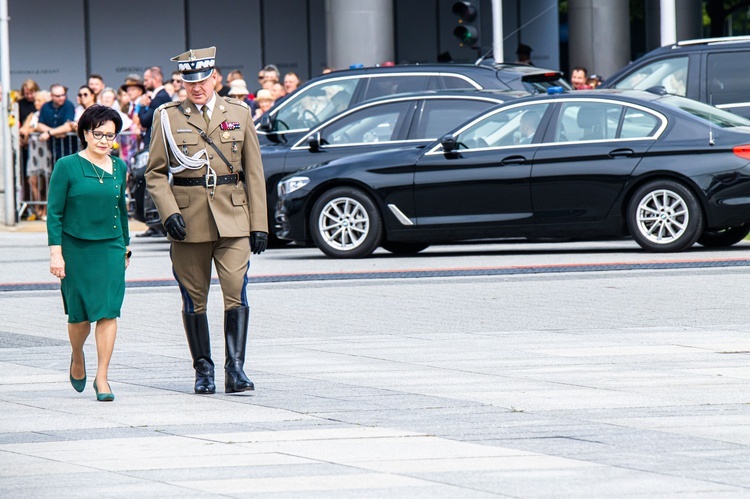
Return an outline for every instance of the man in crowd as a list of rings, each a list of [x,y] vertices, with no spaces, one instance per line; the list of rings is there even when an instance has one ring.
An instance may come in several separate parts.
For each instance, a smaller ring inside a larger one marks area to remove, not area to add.
[[[184,101],[167,104],[156,115],[146,176],[147,186],[170,238],[173,273],[178,282],[183,300],[183,323],[195,371],[194,393],[210,394],[216,391],[206,308],[213,261],[217,271],[224,299],[225,373],[225,393],[234,393],[255,389],[244,370],[249,314],[246,290],[250,253],[260,254],[266,249],[268,238],[265,180],[258,141],[249,108],[241,101],[221,97],[216,93],[215,47],[188,51],[173,58],[181,71],[188,98]]]
[[[223,76],[220,69],[217,66],[214,70],[216,77],[217,81],[216,85],[215,90],[218,95],[222,97],[227,97],[229,94],[230,87],[223,85]]]
[[[94,95],[94,101],[97,103],[101,103],[100,97],[102,91],[105,87],[105,84],[101,75],[95,74],[91,74],[88,78],[87,86],[93,91]]]
[[[589,85],[587,83],[588,72],[586,68],[578,66],[574,68],[571,73],[571,84],[575,90],[591,89],[592,87]]]
[[[155,110],[160,106],[172,100],[170,96],[164,88],[163,83],[163,74],[160,67],[154,66],[144,71],[143,81],[147,92],[141,97],[140,108],[138,114],[140,125],[143,130],[144,136],[144,144],[150,144],[151,132],[153,117]]]
[[[65,155],[69,155],[77,151],[77,139],[65,136],[71,129],[70,124],[75,118],[75,105],[67,99],[67,88],[60,84],[53,84],[50,88],[51,101],[44,104],[40,110],[39,121],[37,129],[40,133],[39,140],[46,141],[52,139],[51,148],[53,155],[53,162]]]

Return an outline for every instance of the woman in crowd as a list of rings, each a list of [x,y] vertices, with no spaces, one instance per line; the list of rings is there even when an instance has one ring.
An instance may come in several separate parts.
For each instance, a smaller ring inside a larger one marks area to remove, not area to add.
[[[39,115],[39,111],[43,105],[51,99],[49,91],[40,91],[35,92],[34,101],[36,111],[28,115],[25,121],[19,130],[20,139],[27,147],[26,176],[30,191],[30,198],[34,207],[34,211],[27,220],[46,219],[46,206],[42,203],[41,184],[51,172],[51,152],[47,143],[39,140],[37,130]]]
[[[252,119],[257,119],[271,108],[274,102],[274,100],[270,90],[266,89],[262,89],[257,92],[255,100],[258,106]]]
[[[84,390],[87,378],[83,346],[91,330],[91,323],[96,322],[95,333],[98,361],[96,376],[93,385],[98,401],[113,401],[114,397],[108,379],[108,370],[117,332],[117,323],[124,297],[125,285],[125,272],[130,260],[127,208],[125,198],[126,165],[123,161],[110,155],[112,144],[123,126],[119,113],[110,107],[94,104],[85,110],[79,119],[77,133],[84,149],[78,153],[63,157],[56,162],[49,184],[47,230],[50,249],[50,272],[60,279],[64,309],[68,317],[68,332],[72,350],[69,378],[74,389],[80,393]]]
[[[91,88],[86,85],[83,85],[79,88],[77,96],[78,104],[75,110],[75,122],[77,122],[84,111],[96,103],[96,96]]]

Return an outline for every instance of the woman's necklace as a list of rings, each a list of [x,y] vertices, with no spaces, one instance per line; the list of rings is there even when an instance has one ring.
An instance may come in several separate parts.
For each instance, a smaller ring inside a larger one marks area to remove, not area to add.
[[[97,166],[95,162],[91,160],[87,152],[84,149],[83,153],[88,161],[91,163],[95,173],[98,179],[100,184],[103,184],[104,172],[106,171],[102,168]],[[102,175],[100,176],[97,170],[101,170],[102,171]]]

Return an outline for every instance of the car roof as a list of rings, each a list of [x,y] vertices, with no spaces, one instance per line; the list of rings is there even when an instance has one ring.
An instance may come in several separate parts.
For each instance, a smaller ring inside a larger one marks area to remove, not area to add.
[[[730,37],[708,38],[685,40],[659,47],[649,52],[620,69],[605,79],[604,84],[605,86],[617,83],[623,74],[629,74],[632,67],[640,65],[645,61],[658,58],[667,54],[686,54],[704,51],[712,47],[746,49],[750,50],[750,36],[738,36],[734,37]]]
[[[478,73],[492,71],[509,75],[516,74],[520,76],[554,74],[563,74],[559,71],[520,64],[501,63],[490,65],[438,63],[430,64],[408,64],[389,66],[378,66],[349,69],[335,70],[330,73],[312,78],[308,82],[334,77],[384,73],[417,72],[450,72],[469,75],[473,73]]]
[[[502,101],[530,96],[530,92],[514,90],[488,89],[441,89],[439,90],[427,90],[395,94],[391,95],[378,97],[360,102],[350,109],[358,108],[364,105],[371,105],[375,103],[399,99],[416,99],[444,97],[479,98],[484,98]]]

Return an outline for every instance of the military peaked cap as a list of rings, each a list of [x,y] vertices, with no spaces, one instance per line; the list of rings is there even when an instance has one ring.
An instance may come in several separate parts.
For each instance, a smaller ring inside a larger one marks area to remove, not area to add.
[[[208,78],[214,72],[216,47],[208,47],[210,48],[192,49],[170,59],[178,63],[178,70],[182,75],[184,81],[193,83],[202,81]]]

